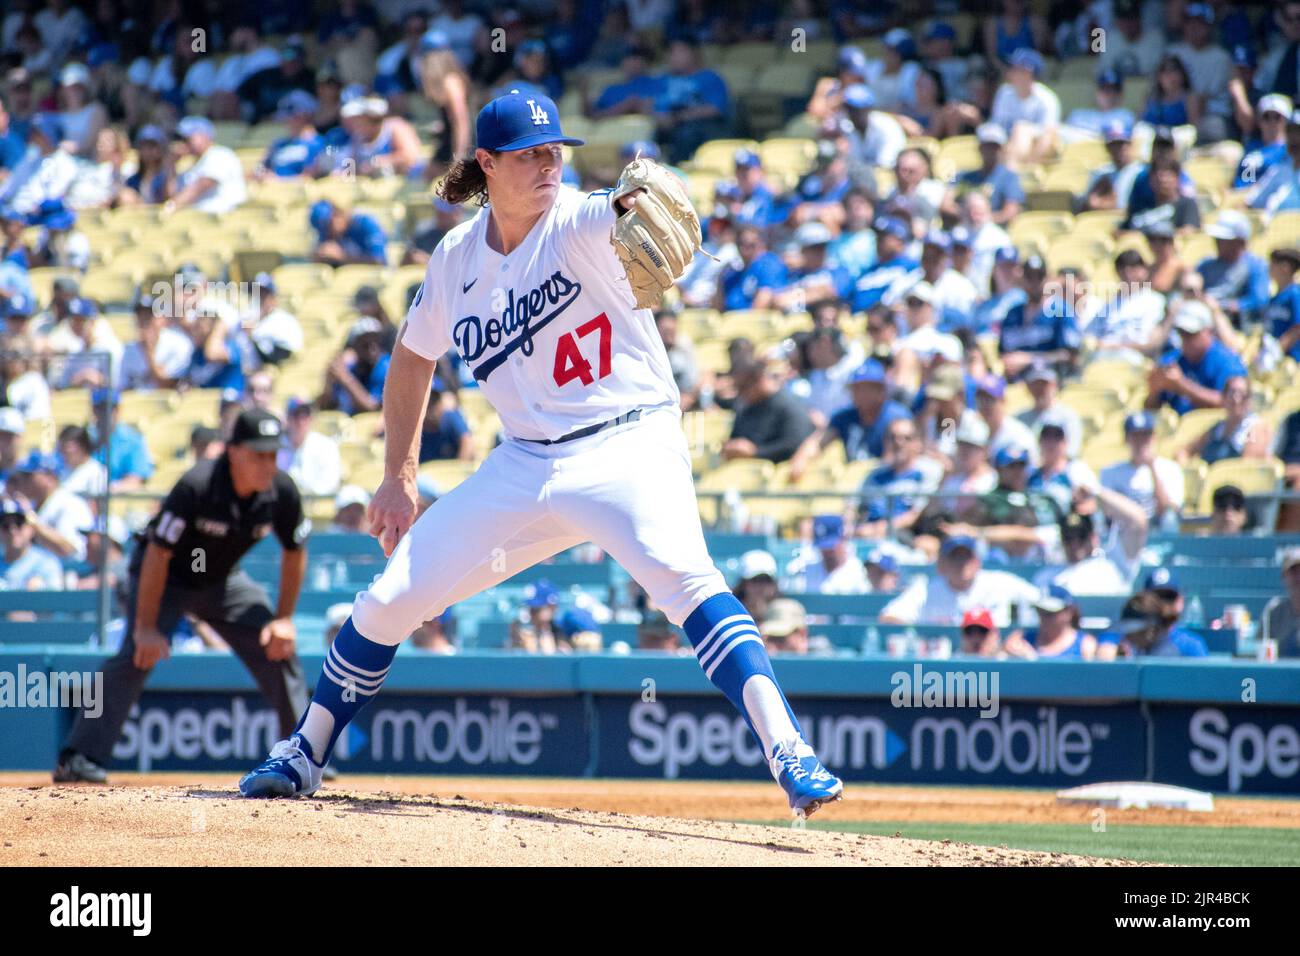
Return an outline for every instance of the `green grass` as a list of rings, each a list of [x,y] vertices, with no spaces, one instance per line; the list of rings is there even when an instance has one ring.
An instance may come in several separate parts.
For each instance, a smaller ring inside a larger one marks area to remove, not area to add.
[[[1082,824],[1014,824],[824,821],[809,821],[808,828],[813,829],[890,836],[897,834],[909,839],[940,840],[1099,857],[1146,861],[1180,865],[1300,866],[1300,831],[1273,828],[1111,825],[1101,834]],[[770,825],[788,827],[789,822],[761,821]]]

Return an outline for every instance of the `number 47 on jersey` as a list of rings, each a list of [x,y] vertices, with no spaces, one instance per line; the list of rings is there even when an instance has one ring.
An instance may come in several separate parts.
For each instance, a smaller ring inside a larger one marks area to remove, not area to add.
[[[561,336],[557,342],[553,373],[556,385],[562,387],[574,379],[580,379],[584,386],[589,386],[598,378],[603,378],[611,373],[611,349],[612,329],[607,314],[603,312],[576,329]],[[578,341],[598,332],[598,373],[593,376],[592,364],[583,354]]]

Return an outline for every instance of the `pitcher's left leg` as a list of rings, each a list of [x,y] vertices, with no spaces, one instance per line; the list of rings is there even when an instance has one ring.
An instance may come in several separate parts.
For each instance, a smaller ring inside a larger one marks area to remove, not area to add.
[[[675,418],[656,413],[638,426],[620,431],[575,459],[552,493],[552,507],[624,566],[669,619],[684,629],[707,676],[737,708],[761,743],[773,774],[785,790],[793,809],[807,813],[840,796],[842,783],[824,769],[805,741],[793,712],[780,689],[756,623],[730,591],[706,550],[686,445]]]

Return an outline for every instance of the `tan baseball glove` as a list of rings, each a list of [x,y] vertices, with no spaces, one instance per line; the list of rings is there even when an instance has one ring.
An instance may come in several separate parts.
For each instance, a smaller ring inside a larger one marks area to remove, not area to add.
[[[700,222],[679,176],[652,160],[637,158],[625,168],[613,193],[612,202],[638,189],[643,189],[631,211],[619,215],[611,234],[611,244],[624,267],[635,298],[636,308],[652,308],[658,305],[664,293],[682,276],[702,242]]]

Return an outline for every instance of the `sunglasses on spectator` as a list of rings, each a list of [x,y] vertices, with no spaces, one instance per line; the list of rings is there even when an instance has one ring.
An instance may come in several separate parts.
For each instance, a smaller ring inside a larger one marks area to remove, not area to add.
[[[10,531],[15,530],[23,526],[26,522],[25,518],[19,517],[6,517],[0,520],[0,531]]]
[[[989,629],[981,626],[973,625],[962,629],[962,633],[963,637],[967,637],[981,639],[986,637],[991,633]]]

